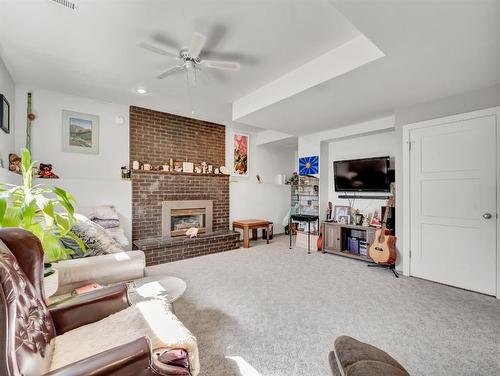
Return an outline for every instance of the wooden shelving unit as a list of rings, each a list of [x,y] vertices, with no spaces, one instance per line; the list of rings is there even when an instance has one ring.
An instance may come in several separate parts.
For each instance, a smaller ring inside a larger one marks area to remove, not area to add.
[[[347,240],[349,236],[354,237],[366,243],[366,251],[374,240],[376,228],[365,226],[350,225],[331,222],[325,222],[321,225],[323,226],[324,245],[323,252],[368,262],[372,262],[372,260],[367,254],[366,256],[358,253],[354,253],[348,249]]]

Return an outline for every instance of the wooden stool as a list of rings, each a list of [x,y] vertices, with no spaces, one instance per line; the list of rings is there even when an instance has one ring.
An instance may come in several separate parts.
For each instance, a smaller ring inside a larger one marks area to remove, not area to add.
[[[249,241],[250,243],[249,235],[249,231],[252,230],[252,239],[255,240],[257,239],[257,230],[260,228],[265,228],[267,236],[266,235],[267,240],[267,244],[269,244],[270,225],[272,225],[272,222],[266,220],[253,219],[243,220],[233,221],[233,231],[235,228],[239,228],[243,230],[243,248],[249,248]]]

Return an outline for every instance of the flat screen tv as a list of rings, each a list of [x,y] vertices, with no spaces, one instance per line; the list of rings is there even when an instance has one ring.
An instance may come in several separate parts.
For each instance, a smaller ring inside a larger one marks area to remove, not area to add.
[[[379,157],[375,158],[371,158],[351,160],[334,161],[334,170],[335,192],[390,192],[390,181],[388,173],[390,160],[390,157]]]

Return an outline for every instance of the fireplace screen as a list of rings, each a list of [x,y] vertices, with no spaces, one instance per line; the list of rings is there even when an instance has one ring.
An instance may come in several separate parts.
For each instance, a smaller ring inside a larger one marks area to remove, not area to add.
[[[193,227],[199,229],[199,233],[205,232],[206,228],[206,208],[195,208],[191,209],[171,209],[171,236],[181,236],[185,235],[186,230]]]

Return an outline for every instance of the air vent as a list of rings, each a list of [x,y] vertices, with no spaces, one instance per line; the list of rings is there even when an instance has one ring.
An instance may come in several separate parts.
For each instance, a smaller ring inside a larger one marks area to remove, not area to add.
[[[78,9],[77,8],[77,5],[74,3],[70,1],[66,0],[51,0],[51,1],[68,8],[74,10]]]

